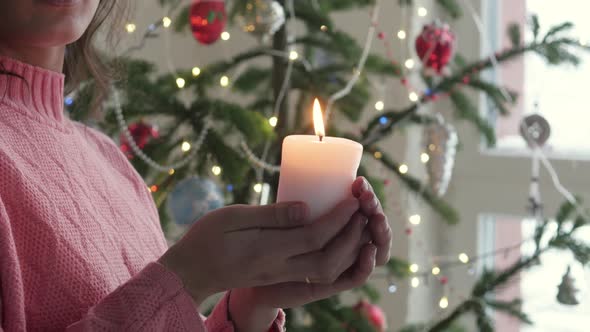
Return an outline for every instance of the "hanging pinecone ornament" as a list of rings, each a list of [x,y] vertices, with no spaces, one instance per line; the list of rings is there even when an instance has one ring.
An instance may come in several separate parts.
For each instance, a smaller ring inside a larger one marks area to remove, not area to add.
[[[580,303],[576,297],[576,293],[578,293],[578,289],[575,286],[575,280],[571,277],[570,272],[571,268],[572,267],[568,266],[567,270],[563,277],[562,276],[562,281],[558,287],[557,301],[562,304],[567,305],[577,305]]]
[[[386,316],[383,310],[379,306],[370,303],[365,300],[361,300],[353,309],[358,312],[369,321],[370,324],[374,327],[376,331],[380,332],[384,332],[387,328],[387,321]]]
[[[223,0],[194,0],[190,9],[189,19],[193,35],[197,41],[203,44],[208,45],[217,41],[220,37],[225,28],[227,17],[225,9],[225,4]]]
[[[157,127],[146,123],[143,121],[139,121],[128,126],[129,133],[137,146],[142,150],[151,140],[159,137],[159,133]],[[120,133],[120,147],[122,151],[126,154],[129,159],[133,159],[134,155],[130,144],[125,133]]]
[[[435,123],[428,125],[425,129],[424,136],[425,148],[429,156],[426,167],[429,175],[429,184],[432,191],[439,197],[443,196],[446,192],[452,176],[458,142],[458,136],[456,130],[450,123],[446,123],[442,116],[439,114]]]
[[[271,37],[282,27],[286,20],[285,12],[283,7],[279,2],[272,0],[251,0],[246,4],[242,14],[238,18],[239,21],[244,31],[251,33],[262,39],[267,39]]]
[[[437,21],[430,24],[425,25],[422,31],[417,37],[415,43],[416,52],[425,67],[434,70],[437,74],[441,74],[442,71],[450,61],[454,53],[456,46],[456,38],[448,25]]]

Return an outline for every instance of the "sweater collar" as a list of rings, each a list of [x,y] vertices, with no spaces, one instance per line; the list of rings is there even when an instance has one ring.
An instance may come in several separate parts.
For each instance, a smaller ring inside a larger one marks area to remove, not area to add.
[[[28,112],[36,113],[35,117],[39,116],[47,121],[56,124],[62,124],[64,120],[64,80],[65,76],[61,73],[55,72],[28,64],[19,61],[5,56],[0,56],[0,69],[13,75],[0,74],[0,103],[5,102],[11,103],[16,107]],[[15,77],[14,75],[19,76],[23,78]]]

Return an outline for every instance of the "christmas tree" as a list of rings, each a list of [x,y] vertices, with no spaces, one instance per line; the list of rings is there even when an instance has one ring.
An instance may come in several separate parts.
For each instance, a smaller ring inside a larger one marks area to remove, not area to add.
[[[328,135],[344,137],[363,143],[365,155],[381,165],[402,185],[413,191],[448,224],[459,223],[457,212],[442,197],[449,182],[457,140],[452,124],[440,115],[420,111],[424,106],[445,99],[451,100],[457,118],[471,123],[490,146],[495,143],[494,130],[466,91],[473,90],[484,93],[500,115],[506,114],[519,96],[485,77],[482,72],[527,53],[536,53],[552,65],[577,64],[579,59],[575,52],[588,50],[567,32],[573,27],[568,22],[542,30],[537,16],[530,19],[531,40],[525,40],[518,25],[512,25],[507,32],[512,43],[510,47],[478,59],[468,59],[454,52],[456,38],[448,25],[438,22],[426,25],[412,43],[418,58],[409,62],[393,57],[388,40],[393,38],[379,28],[379,0],[276,0],[193,1],[158,0],[168,15],[156,19],[143,34],[142,42],[113,61],[124,68],[124,76],[114,84],[113,97],[99,126],[117,140],[136,168],[144,177],[158,207],[164,229],[171,232],[175,225],[191,224],[200,215],[223,204],[245,203],[252,204],[272,202],[277,188],[282,141],[289,134],[312,134],[311,107],[314,98],[319,98],[326,112]],[[586,224],[585,214],[575,202],[568,201],[556,215],[560,230],[547,244],[540,243],[549,222],[539,222],[535,253],[503,271],[485,271],[468,298],[441,320],[418,326],[409,326],[403,331],[456,331],[458,318],[466,314],[475,314],[480,331],[494,330],[487,309],[501,310],[528,323],[528,317],[521,311],[519,298],[509,302],[494,301],[490,295],[520,271],[534,265],[545,251],[557,248],[571,251],[585,265],[590,257],[590,248],[574,240],[574,232]],[[134,58],[134,52],[153,39],[158,40],[166,28],[177,32],[190,31],[199,42],[205,45],[230,37],[224,30],[225,23],[238,25],[260,41],[255,47],[205,66],[182,69],[177,68],[160,75],[154,64]],[[288,312],[288,331],[384,331],[382,314],[368,302],[378,302],[379,292],[368,283],[357,292],[363,300],[356,306],[347,306],[337,296]],[[429,162],[430,183],[408,174],[408,167],[386,152],[381,144],[385,139],[409,126],[424,126],[425,138],[423,162]],[[335,25],[330,15],[353,9],[366,9],[367,34],[364,45]],[[406,91],[411,104],[387,109],[382,101],[376,101],[372,79],[396,79]],[[71,96],[69,108],[90,111],[94,84],[89,82]],[[413,268],[401,259],[393,257],[386,269],[387,278],[407,278]],[[378,177],[362,164],[358,174],[368,178],[387,208],[384,190],[391,180]],[[452,18],[460,17],[465,9],[455,0],[439,0],[436,4]],[[425,15],[426,9],[416,8],[412,0],[400,0],[399,5]],[[383,43],[387,56],[370,53],[372,43]],[[82,122],[88,118],[88,113],[76,112],[71,115]],[[396,38],[407,39],[406,30],[400,29]],[[135,26],[127,25],[128,32],[135,32]],[[295,33],[296,23],[304,27]],[[441,307],[449,305],[441,298]],[[226,98],[227,92],[237,97]]]

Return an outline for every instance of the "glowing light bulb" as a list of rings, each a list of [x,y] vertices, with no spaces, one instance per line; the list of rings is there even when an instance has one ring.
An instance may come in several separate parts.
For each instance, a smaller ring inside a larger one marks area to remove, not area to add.
[[[469,261],[469,256],[467,254],[463,253],[460,253],[458,257],[461,262],[465,264],[467,264]]]
[[[157,192],[159,188],[158,187],[157,185],[153,185],[150,187],[150,191],[153,192]]]
[[[193,67],[192,70],[192,75],[195,77],[199,76],[201,72],[201,69],[198,67]]]
[[[290,51],[289,55],[289,59],[292,61],[293,61],[297,60],[299,56],[297,52],[293,50],[294,51]]]
[[[224,31],[223,33],[222,31],[220,38],[224,41],[228,41],[230,38],[230,33],[226,31]]]
[[[326,32],[328,29],[329,28],[325,25],[322,25],[320,28],[321,31]]]
[[[374,157],[377,159],[381,159],[383,155],[382,154],[380,151],[377,151],[374,153]]]
[[[191,148],[191,144],[189,142],[185,141],[181,144],[181,150],[184,152],[188,152]]]
[[[276,116],[272,116],[272,117],[268,119],[268,121],[271,127],[276,127],[276,126],[278,122],[278,118]]]
[[[428,13],[427,9],[423,7],[419,7],[417,11],[418,15],[418,16],[423,17],[425,17]]]
[[[439,267],[438,266],[434,266],[432,269],[432,274],[436,276],[437,275],[439,275],[441,271]]]
[[[176,81],[177,86],[181,89],[185,87],[186,81],[182,78],[177,78]]]
[[[166,28],[170,27],[170,26],[172,22],[170,18],[166,16],[164,18],[163,16],[162,23],[164,28]]]
[[[405,164],[403,164],[399,166],[399,171],[401,174],[405,174],[407,173],[409,169],[407,165]]]
[[[228,76],[225,76],[225,75],[220,78],[220,85],[223,87],[227,87],[229,84],[229,80]]]
[[[409,95],[409,97],[410,101],[414,102],[418,101],[419,98],[417,93],[415,92],[411,92]]]
[[[444,296],[440,299],[439,303],[439,307],[443,309],[446,309],[448,307],[449,303],[448,298],[445,296]]]
[[[127,32],[131,34],[131,33],[135,32],[136,28],[136,25],[133,23],[129,23],[127,24],[126,24],[125,28],[127,31]]]
[[[397,37],[402,40],[404,40],[406,37],[406,32],[403,30],[399,30],[397,34]]]
[[[422,153],[421,156],[421,162],[423,163],[427,163],[430,159],[430,155],[429,157],[428,153]]]
[[[409,222],[413,225],[419,225],[421,222],[421,216],[419,214],[415,214],[409,217]]]
[[[175,170],[171,168],[168,172],[170,174],[168,175],[173,175],[175,172]]]
[[[212,173],[217,176],[219,176],[221,174],[221,170],[222,171],[220,166],[215,165],[215,166],[212,167]]]
[[[412,69],[413,68],[415,64],[414,60],[410,58],[411,59],[407,59],[404,63],[405,67],[409,69]]]
[[[253,188],[256,193],[261,193],[262,191],[262,184],[260,183],[258,183],[254,185]]]
[[[378,111],[383,111],[384,107],[384,102],[380,100],[375,103],[375,109]]]
[[[392,283],[392,284],[389,285],[388,288],[389,293],[393,293],[392,294],[396,292],[397,291],[397,287],[396,285]]]
[[[409,266],[409,270],[413,273],[414,273],[418,272],[419,268],[420,267],[416,264],[412,264]]]
[[[411,285],[414,289],[415,288],[419,287],[420,283],[420,279],[417,277],[413,277],[411,280]]]

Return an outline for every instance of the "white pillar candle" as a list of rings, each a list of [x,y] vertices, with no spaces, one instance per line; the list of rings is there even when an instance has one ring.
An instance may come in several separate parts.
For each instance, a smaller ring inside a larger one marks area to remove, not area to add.
[[[291,201],[304,201],[310,206],[310,216],[313,220],[328,212],[338,203],[344,199],[352,196],[351,185],[355,178],[361,160],[363,148],[361,144],[348,139],[333,137],[325,137],[320,105],[316,98],[314,105],[314,124],[316,128],[316,135],[290,135],[283,140],[280,176],[277,199],[278,202]]]

